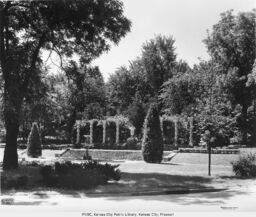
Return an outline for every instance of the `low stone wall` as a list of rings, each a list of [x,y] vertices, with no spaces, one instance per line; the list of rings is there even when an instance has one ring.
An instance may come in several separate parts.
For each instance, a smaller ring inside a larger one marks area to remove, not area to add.
[[[213,154],[240,154],[240,150],[238,149],[212,149],[211,152]],[[207,154],[208,152],[208,150],[206,149],[202,149],[186,148],[178,148],[179,152],[184,153],[203,153]]]

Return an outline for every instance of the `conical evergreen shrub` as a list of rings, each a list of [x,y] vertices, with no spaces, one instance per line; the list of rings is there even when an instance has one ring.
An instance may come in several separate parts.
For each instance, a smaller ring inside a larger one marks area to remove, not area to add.
[[[159,163],[162,161],[163,151],[163,141],[160,123],[159,113],[157,105],[152,104],[149,109],[144,123],[144,128],[142,146],[142,153],[144,161],[150,163]]]
[[[35,121],[32,125],[31,131],[28,138],[27,149],[27,155],[30,157],[38,158],[37,157],[41,156],[42,152],[41,145],[41,140],[38,126],[36,122]]]

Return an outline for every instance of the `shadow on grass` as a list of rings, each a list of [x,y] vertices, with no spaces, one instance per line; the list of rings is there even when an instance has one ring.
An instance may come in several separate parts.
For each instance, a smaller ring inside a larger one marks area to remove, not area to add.
[[[33,199],[38,199],[41,201],[31,202],[32,204],[28,202],[18,202],[24,205],[41,205],[47,203],[47,199],[59,195],[63,195],[63,197],[78,198],[82,199],[87,197],[91,198],[104,197],[108,200],[118,201],[135,200],[133,199],[149,200],[164,201],[176,203],[182,205],[200,204],[201,205],[223,205],[225,200],[238,195],[250,194],[248,192],[234,191],[227,190],[221,191],[215,184],[217,180],[209,177],[196,176],[178,175],[174,175],[159,173],[130,173],[122,173],[122,178],[120,181],[107,184],[91,189],[69,190],[59,189],[38,188],[22,191],[31,195]],[[189,190],[198,189],[197,193],[189,193]],[[4,195],[10,195],[7,191]],[[23,205],[16,203],[12,205]],[[219,183],[225,181],[221,179]],[[14,197],[15,194],[10,194]],[[16,192],[20,192],[18,189]],[[210,188],[211,192],[208,191]]]
[[[212,178],[195,176],[173,175],[162,174],[156,173],[145,174],[123,173],[122,176],[122,181],[125,183],[115,183],[111,188],[111,185],[105,186],[107,191],[96,192],[87,193],[86,196],[91,198],[98,197],[106,197],[108,200],[121,201],[139,199],[144,200],[148,200],[165,201],[170,202],[177,203],[181,205],[189,205],[194,204],[203,205],[220,205],[224,204],[224,200],[228,199],[237,195],[244,195],[249,193],[237,191],[222,190],[218,188],[208,187],[214,182]],[[200,190],[196,193],[185,193],[189,191],[195,189]],[[150,192],[154,193],[152,195],[148,194]],[[125,184],[126,181],[129,184]]]
[[[159,195],[160,194],[172,194],[173,192],[182,193],[188,192],[191,190],[197,189],[201,190],[208,189],[209,191],[209,184],[211,184],[212,180],[211,178],[195,176],[191,176],[173,175],[158,173],[122,173],[122,178],[119,182],[113,183],[103,186],[96,188],[96,189],[85,192],[88,197],[113,196],[117,196],[119,197],[124,195],[127,196],[141,196],[149,194]],[[210,189],[214,190],[213,188]]]

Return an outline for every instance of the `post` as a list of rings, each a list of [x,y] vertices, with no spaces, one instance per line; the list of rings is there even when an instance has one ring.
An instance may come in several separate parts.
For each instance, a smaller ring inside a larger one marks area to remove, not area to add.
[[[190,124],[188,125],[190,125],[189,132],[189,146],[193,147],[193,117],[190,117],[189,120],[190,120]]]
[[[93,122],[91,119],[90,124],[90,144],[93,144]]]
[[[211,146],[209,142],[208,145],[208,175],[211,176]]]
[[[117,119],[116,124],[116,143],[118,146],[119,142],[119,133],[120,125],[119,127],[119,122]]]
[[[130,129],[130,136],[133,137],[134,137],[135,132],[135,128],[133,127],[128,128]]]
[[[174,139],[174,143],[177,148],[178,144],[178,119],[175,119],[174,123],[175,125],[175,132]]]
[[[103,141],[102,141],[104,145],[106,142],[106,120],[103,120]]]
[[[76,140],[76,144],[79,144],[80,142],[80,122],[77,122],[77,129]]]

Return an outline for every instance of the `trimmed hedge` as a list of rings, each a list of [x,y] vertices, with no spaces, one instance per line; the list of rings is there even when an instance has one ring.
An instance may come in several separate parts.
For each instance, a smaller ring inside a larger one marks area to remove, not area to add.
[[[42,155],[42,153],[41,140],[39,131],[38,126],[36,122],[34,122],[32,126],[31,131],[28,138],[27,150],[27,154],[29,157],[33,157],[36,158]]]
[[[142,145],[142,153],[144,161],[150,163],[159,163],[162,161],[163,151],[163,141],[161,129],[160,125],[159,112],[157,106],[158,105],[151,105],[145,120],[144,127],[144,131]]]

